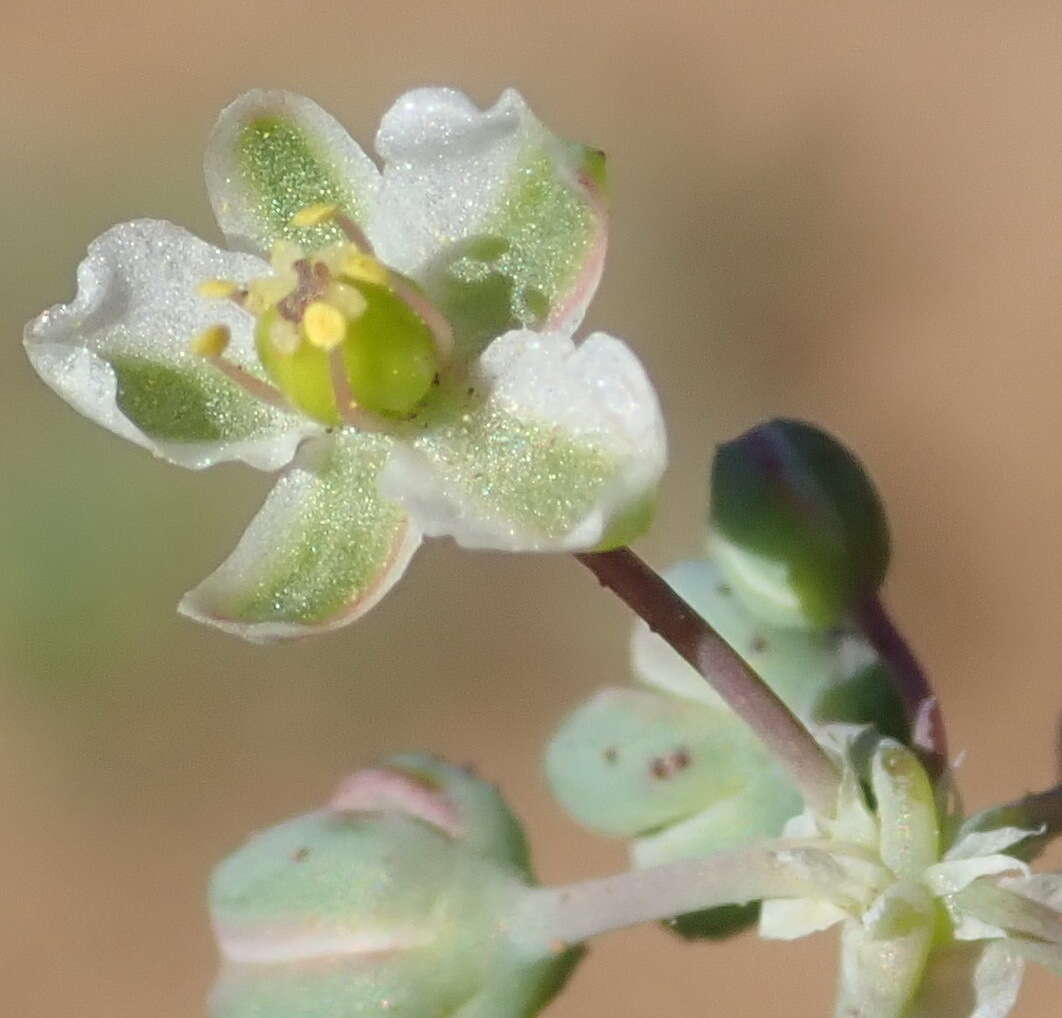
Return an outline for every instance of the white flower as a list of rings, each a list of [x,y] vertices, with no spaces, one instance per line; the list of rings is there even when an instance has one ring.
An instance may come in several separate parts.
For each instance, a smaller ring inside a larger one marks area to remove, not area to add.
[[[841,924],[842,959],[837,1018],[1001,1018],[1011,1012],[1027,957],[1058,969],[1062,962],[1062,875],[1031,875],[1018,847],[1042,833],[1036,829],[1007,826],[984,829],[969,823],[955,836],[953,820],[940,821],[942,811],[935,791],[916,757],[902,745],[884,738],[868,751],[864,739],[848,734],[843,787],[836,817],[826,822],[805,813],[789,822],[786,838],[807,838],[832,854],[839,865],[838,877],[863,888],[849,907],[812,899],[765,901],[759,931],[767,938],[791,939]],[[869,783],[876,809],[869,809],[860,777]]]
[[[183,613],[256,641],[295,636],[348,624],[377,602],[401,575],[424,535],[450,535],[466,546],[518,550],[584,550],[623,543],[643,527],[665,459],[665,437],[655,394],[639,362],[621,341],[599,333],[576,345],[572,338],[601,275],[606,243],[602,155],[551,135],[513,90],[484,112],[452,89],[420,89],[401,97],[384,118],[375,142],[384,167],[378,168],[335,120],[308,99],[283,92],[249,92],[223,111],[209,144],[205,170],[213,208],[233,250],[217,249],[167,222],[139,221],[115,227],[94,242],[79,270],[77,298],[40,315],[26,330],[26,348],[39,375],[78,411],[172,462],[194,469],[237,459],[264,470],[288,467],[229,560],[181,601]]]

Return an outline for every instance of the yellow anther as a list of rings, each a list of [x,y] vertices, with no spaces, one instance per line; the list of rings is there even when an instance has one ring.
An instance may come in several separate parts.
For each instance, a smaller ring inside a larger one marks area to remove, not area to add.
[[[298,244],[285,239],[279,239],[272,245],[270,261],[275,270],[279,272],[290,271],[296,261],[304,257],[304,252]]]
[[[328,303],[339,309],[348,320],[354,320],[360,317],[367,307],[366,297],[356,287],[340,282],[332,281],[327,288],[325,296]]]
[[[278,303],[298,287],[298,280],[293,272],[281,272],[275,275],[261,277],[251,282],[244,303],[245,308],[252,314],[257,316],[262,314],[270,307]]]
[[[304,228],[317,226],[332,219],[339,210],[339,206],[334,203],[319,202],[305,207],[295,214],[290,221],[293,227]]]
[[[342,312],[331,304],[318,299],[308,304],[303,317],[303,328],[308,341],[317,348],[326,351],[331,351],[341,343],[346,336],[348,321]]]
[[[196,355],[204,357],[217,357],[222,355],[226,349],[231,339],[231,332],[228,326],[221,324],[216,324],[205,329],[191,342],[191,349]]]
[[[229,299],[238,292],[240,288],[238,284],[229,280],[219,279],[212,279],[201,282],[197,288],[198,295],[208,299]]]
[[[340,270],[341,274],[353,280],[383,286],[388,286],[390,278],[387,268],[371,255],[352,249],[343,259]]]

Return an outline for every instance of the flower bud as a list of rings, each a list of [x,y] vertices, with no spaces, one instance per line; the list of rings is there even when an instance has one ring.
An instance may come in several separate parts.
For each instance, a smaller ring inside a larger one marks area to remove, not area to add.
[[[445,1018],[528,1018],[545,1005],[565,979],[580,952],[570,950],[547,958],[527,956],[507,935],[510,918],[532,883],[522,831],[494,788],[463,771],[424,755],[403,755],[348,778],[325,809],[285,822],[256,836],[215,870],[210,893],[212,917],[224,964],[212,998],[212,1018]]]
[[[710,541],[712,552],[738,591],[757,613],[782,625],[823,628],[836,624],[859,599],[874,595],[884,578],[889,558],[889,536],[883,508],[872,482],[855,456],[835,439],[815,426],[793,420],[777,419],[758,426],[720,447],[713,463],[711,480]]]

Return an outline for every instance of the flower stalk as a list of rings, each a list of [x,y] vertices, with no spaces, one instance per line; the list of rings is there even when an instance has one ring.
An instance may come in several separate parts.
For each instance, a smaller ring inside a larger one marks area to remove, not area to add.
[[[610,551],[578,554],[574,556],[596,576],[601,585],[610,589],[695,668],[737,714],[742,718],[788,771],[810,807],[821,816],[832,816],[836,806],[840,777],[838,770],[806,726],[723,638],[653,570],[628,547]]]
[[[763,898],[790,899],[813,897],[844,908],[859,908],[867,899],[866,891],[845,878],[833,855],[844,852],[845,845],[831,844],[823,847],[795,839],[778,839],[752,847],[556,887],[534,888],[528,893],[513,924],[514,939],[532,951],[554,951],[598,935],[645,922],[663,921],[676,915],[724,905],[742,904]]]
[[[879,595],[875,594],[861,601],[855,611],[856,621],[870,644],[887,665],[893,682],[902,702],[913,744],[932,779],[936,779],[944,773],[947,765],[947,739],[941,707],[925,672],[909,645],[893,622]]]

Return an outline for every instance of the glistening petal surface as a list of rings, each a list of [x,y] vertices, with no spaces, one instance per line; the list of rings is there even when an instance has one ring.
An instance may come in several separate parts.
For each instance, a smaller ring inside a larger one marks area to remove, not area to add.
[[[293,93],[277,90],[256,90],[243,94],[222,111],[207,145],[204,169],[211,202],[220,226],[234,248],[267,253],[276,239],[288,239],[312,249],[343,237],[336,225],[328,223],[310,228],[292,227],[291,218],[302,209],[318,203],[335,204],[356,223],[365,223],[380,181],[377,168],[337,120],[311,100]]]
[[[27,325],[25,341],[30,360],[42,379],[77,410],[114,432],[175,463],[196,469],[227,460],[242,460],[261,469],[276,469],[290,460],[301,437],[315,428],[304,420],[261,404],[191,352],[190,343],[203,328],[220,323],[232,330],[229,359],[255,371],[250,317],[228,302],[204,300],[195,290],[201,281],[219,277],[241,281],[264,272],[263,263],[255,257],[221,251],[171,223],[141,220],[116,226],[93,242],[78,270],[78,292],[73,302],[49,310]]]
[[[451,535],[463,546],[515,551],[583,550],[627,543],[646,527],[666,455],[664,429],[656,396],[638,360],[621,341],[596,333],[578,347],[566,335],[510,332],[491,344],[469,376],[440,394],[411,427],[380,478],[383,491],[403,503],[423,531],[430,536]]]
[[[931,953],[917,994],[906,1018],[1003,1018],[1010,1013],[1017,999],[1024,970],[1024,961],[1010,947],[1004,939],[976,942],[954,943],[938,947]]]
[[[210,576],[183,598],[179,609],[184,614],[256,642],[306,635],[347,625],[372,607],[401,576],[420,541],[420,532],[395,503],[383,498],[377,490],[377,475],[390,450],[390,439],[347,431],[307,443],[274,488],[230,557]]]
[[[523,326],[571,331],[579,324],[598,283],[604,263],[607,229],[604,189],[604,158],[600,152],[556,137],[535,117],[517,91],[507,90],[491,108],[482,111],[463,94],[451,89],[423,88],[403,95],[383,118],[375,145],[385,163],[379,208],[369,231],[385,261],[422,282],[449,317],[464,351],[471,356],[506,329]]]

